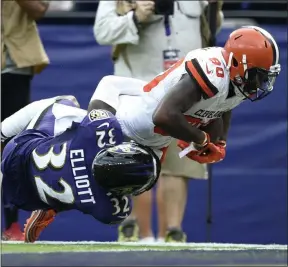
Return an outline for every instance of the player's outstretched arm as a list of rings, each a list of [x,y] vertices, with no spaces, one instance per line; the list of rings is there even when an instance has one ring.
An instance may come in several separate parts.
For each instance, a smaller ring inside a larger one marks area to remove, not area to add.
[[[202,91],[197,83],[193,80],[192,80],[188,74],[184,74],[181,79],[170,91],[163,99],[159,104],[153,115],[153,120],[154,124],[164,130],[168,134],[173,137],[177,139],[183,140],[187,142],[194,142],[198,144],[203,144],[206,139],[206,134],[202,131],[188,123],[183,113],[189,110],[196,102],[200,101]]]

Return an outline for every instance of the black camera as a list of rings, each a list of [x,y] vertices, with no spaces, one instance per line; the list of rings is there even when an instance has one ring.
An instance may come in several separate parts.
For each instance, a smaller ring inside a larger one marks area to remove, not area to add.
[[[174,4],[175,0],[154,0],[155,4],[155,14],[158,15],[173,15],[174,13]]]

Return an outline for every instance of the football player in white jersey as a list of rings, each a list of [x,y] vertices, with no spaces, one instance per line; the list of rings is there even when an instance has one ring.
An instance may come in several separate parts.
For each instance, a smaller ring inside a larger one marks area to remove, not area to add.
[[[226,138],[230,122],[231,110],[247,99],[254,101],[262,99],[272,92],[275,80],[280,72],[279,57],[279,50],[275,40],[268,32],[261,28],[253,26],[245,26],[231,33],[224,47],[216,47],[194,50],[187,54],[185,58],[180,60],[168,70],[160,74],[148,84],[136,79],[112,76],[103,77],[89,103],[89,110],[109,105],[111,112],[115,113],[127,138],[151,147],[162,157],[172,138],[179,139],[178,145],[184,150],[182,154],[200,163],[214,163],[223,160],[225,156]],[[206,125],[219,120],[223,121],[223,129],[218,137],[211,143],[209,134],[204,131]]]
[[[165,72],[160,74],[148,84],[135,79],[111,76],[105,77],[98,85],[89,105],[89,110],[96,108],[100,104],[109,104],[112,112],[117,112],[116,116],[120,122],[124,133],[128,138],[149,146],[164,160],[163,153],[170,143],[172,137],[178,139],[178,145],[183,151],[181,157],[185,155],[189,158],[200,163],[214,163],[223,160],[226,154],[226,140],[231,117],[231,110],[246,99],[253,101],[262,99],[272,92],[274,82],[280,71],[278,47],[273,37],[266,30],[251,26],[241,28],[231,33],[224,47],[216,47],[205,49],[198,49],[187,54],[185,58],[181,60]],[[173,204],[173,200],[167,202],[165,209],[169,212],[168,202]],[[175,198],[166,193],[166,199]],[[183,233],[180,228],[179,233]]]

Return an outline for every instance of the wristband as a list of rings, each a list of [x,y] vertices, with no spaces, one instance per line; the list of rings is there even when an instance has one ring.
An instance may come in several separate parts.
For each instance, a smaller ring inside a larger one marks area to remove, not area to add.
[[[226,141],[224,140],[220,140],[217,142],[220,146],[225,147],[226,147]]]
[[[208,134],[207,133],[203,131],[204,135],[205,133],[205,138],[203,142],[200,144],[195,143],[195,142],[193,143],[196,149],[199,150],[203,148],[210,142],[210,138]]]

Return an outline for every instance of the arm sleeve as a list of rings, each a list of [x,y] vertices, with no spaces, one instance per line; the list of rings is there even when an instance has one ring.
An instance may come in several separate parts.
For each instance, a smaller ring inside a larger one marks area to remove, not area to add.
[[[12,137],[18,134],[25,129],[30,122],[36,114],[55,102],[55,98],[49,98],[51,99],[47,99],[36,101],[28,105],[21,109],[20,110],[4,120],[1,124],[1,141],[3,141],[8,138]]]
[[[128,43],[136,45],[138,44],[139,40],[138,30],[134,22],[133,17],[133,11],[128,12],[125,16],[118,16],[116,12],[116,1],[100,1],[97,12],[93,29],[95,38],[98,43],[102,45],[114,45]]]

